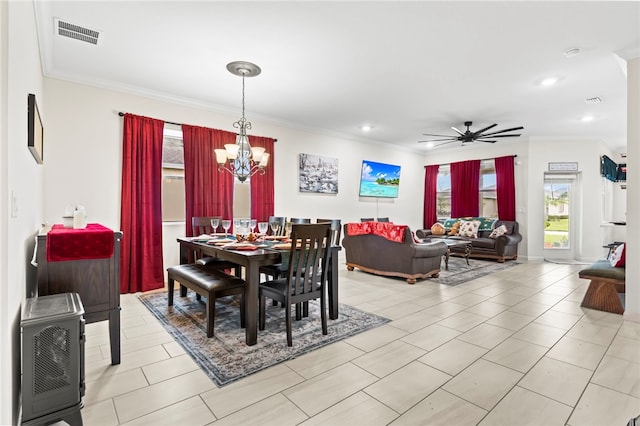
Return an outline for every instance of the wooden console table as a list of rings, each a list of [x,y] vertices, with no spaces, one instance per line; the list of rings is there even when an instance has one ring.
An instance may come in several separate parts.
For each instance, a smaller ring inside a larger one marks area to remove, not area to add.
[[[113,255],[109,258],[72,260],[53,262],[47,261],[47,234],[50,228],[45,228],[38,234],[36,255],[38,264],[37,271],[38,296],[70,292],[79,294],[85,310],[85,319],[87,323],[108,320],[109,326],[111,361],[113,365],[120,364],[120,244],[122,237],[122,232],[114,231],[114,240]]]

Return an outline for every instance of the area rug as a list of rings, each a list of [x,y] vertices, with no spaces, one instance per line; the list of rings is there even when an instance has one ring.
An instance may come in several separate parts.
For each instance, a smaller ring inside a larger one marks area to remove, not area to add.
[[[194,293],[189,291],[187,297],[180,297],[177,289],[174,295],[174,306],[167,307],[167,293],[153,293],[140,295],[139,299],[162,324],[165,328],[209,377],[220,387],[274,365],[297,357],[327,345],[379,326],[390,320],[343,304],[339,304],[339,318],[335,320],[328,319],[328,335],[322,335],[319,302],[309,302],[309,316],[299,321],[295,321],[295,313],[292,326],[293,346],[288,348],[286,340],[285,310],[267,303],[265,331],[258,331],[258,344],[249,347],[245,343],[245,330],[241,328],[237,298],[225,297],[216,300],[215,335],[210,338],[206,338],[206,306],[204,301],[197,301]]]
[[[474,279],[515,266],[520,263],[513,261],[506,261],[502,264],[495,261],[489,261],[473,259],[469,259],[469,265],[467,265],[464,258],[454,257],[450,257],[449,262],[449,270],[444,270],[444,260],[441,271],[438,278],[430,278],[427,280],[440,284],[451,286],[455,286]]]

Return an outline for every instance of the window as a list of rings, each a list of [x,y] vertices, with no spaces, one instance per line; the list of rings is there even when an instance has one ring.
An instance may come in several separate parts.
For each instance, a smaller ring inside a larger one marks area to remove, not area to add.
[[[182,131],[178,126],[173,126],[165,123],[163,143],[162,170],[162,212],[163,222],[179,222],[185,220],[185,196],[184,173],[184,161]]]
[[[480,168],[480,191],[479,198],[480,202],[479,211],[481,217],[498,217],[497,206],[497,193],[496,178],[495,163],[493,159],[488,160],[482,160]]]
[[[443,219],[451,217],[451,189],[450,166],[448,165],[440,165],[437,178],[436,201],[436,214],[438,219]]]
[[[497,193],[495,163],[493,159],[481,161],[480,173],[479,216],[484,217],[498,217],[497,206]],[[445,219],[450,217],[451,213],[451,187],[450,164],[440,165],[437,180],[436,201],[437,215],[438,219]]]

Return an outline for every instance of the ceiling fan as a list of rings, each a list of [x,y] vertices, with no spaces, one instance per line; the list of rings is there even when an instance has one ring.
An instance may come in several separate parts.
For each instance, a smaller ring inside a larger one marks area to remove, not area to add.
[[[481,142],[494,143],[498,141],[492,139],[498,138],[517,137],[521,134],[504,134],[506,133],[524,129],[523,126],[490,132],[486,132],[498,125],[496,123],[477,131],[471,131],[469,127],[473,124],[470,120],[463,123],[467,128],[464,133],[455,127],[450,127],[458,134],[455,135],[422,134],[431,137],[436,137],[441,139],[420,140],[419,143],[426,142],[443,142],[433,146],[439,146],[459,141],[463,144],[477,141]]]

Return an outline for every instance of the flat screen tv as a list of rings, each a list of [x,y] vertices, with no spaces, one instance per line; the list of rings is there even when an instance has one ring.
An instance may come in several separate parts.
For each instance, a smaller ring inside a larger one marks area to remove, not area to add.
[[[363,160],[362,165],[360,183],[359,196],[364,197],[397,198],[398,194],[401,166]]]

